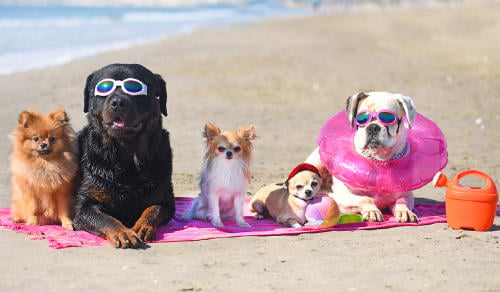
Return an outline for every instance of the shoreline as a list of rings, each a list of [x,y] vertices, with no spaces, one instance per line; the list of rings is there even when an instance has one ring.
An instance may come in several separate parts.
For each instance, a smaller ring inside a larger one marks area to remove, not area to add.
[[[274,19],[225,27],[200,28],[190,34],[153,42],[76,61],[56,67],[0,76],[0,83],[4,84],[1,131],[5,139],[15,126],[19,113],[32,106],[45,113],[58,106],[66,108],[76,132],[82,128],[86,120],[83,110],[83,89],[86,78],[91,72],[107,64],[117,62],[140,63],[164,77],[167,84],[169,116],[163,119],[163,125],[169,130],[174,154],[174,189],[177,196],[196,196],[202,153],[202,127],[207,120],[231,131],[241,125],[255,124],[258,136],[252,167],[252,182],[247,192],[253,193],[262,185],[280,181],[316,147],[316,137],[323,122],[343,108],[347,97],[361,90],[382,90],[402,93],[413,98],[418,112],[433,120],[444,132],[448,146],[449,165],[443,171],[449,178],[466,169],[477,169],[488,174],[500,185],[500,135],[496,127],[500,117],[497,113],[500,71],[500,38],[499,3],[469,3],[465,6],[444,10],[425,10],[336,15],[319,15],[290,19]],[[0,255],[4,263],[4,273],[0,274],[0,287],[10,291],[37,289],[115,291],[116,287],[128,291],[168,289],[178,291],[232,291],[236,288],[243,291],[259,289],[270,291],[282,290],[419,291],[500,290],[500,281],[496,273],[500,268],[500,217],[496,217],[492,230],[485,232],[454,230],[442,223],[418,227],[410,226],[368,231],[332,232],[293,236],[247,237],[189,242],[152,244],[146,250],[116,250],[110,246],[51,250],[43,240],[34,240],[10,230],[0,229]],[[428,185],[414,192],[418,202],[439,203],[444,201],[444,191]],[[0,206],[10,206],[10,174],[7,166],[0,170]],[[7,162],[11,147],[9,138],[0,141],[0,156]]]
[[[222,26],[236,26],[239,24],[249,24],[263,21],[308,17],[316,14],[333,17],[342,15],[384,13],[391,13],[415,10],[455,9],[475,2],[470,0],[452,0],[448,1],[430,0],[422,0],[415,3],[406,1],[398,2],[379,2],[367,0],[360,3],[334,3],[326,2],[315,11],[309,4],[290,1],[284,1],[286,9],[298,9],[303,11],[299,14],[295,14],[288,12],[282,15],[267,16],[262,18],[238,21],[232,21],[228,23],[199,24],[201,25],[191,24],[188,28],[175,32],[170,32],[135,40],[121,40],[114,43],[110,46],[97,49],[86,48],[76,55],[71,56],[67,56],[52,63],[36,64],[16,70],[12,69],[5,71],[5,69],[0,69],[0,76],[4,76],[16,73],[47,69],[67,64],[76,61],[94,57],[105,53],[116,52],[122,50],[131,49],[139,45],[145,45],[159,41],[167,40],[173,37],[192,34],[198,29],[209,28],[216,28]],[[150,4],[162,1],[153,1],[140,8],[156,7],[158,8],[187,7],[201,5],[205,5],[228,4],[233,5],[244,1],[239,0],[215,1],[194,0],[192,4],[176,6],[177,4],[172,5],[154,6]],[[15,6],[37,7],[35,6],[46,7],[102,7],[95,3],[81,6],[76,2],[65,3],[64,1],[57,0],[52,3],[43,0],[44,5],[36,5],[32,3],[18,4]],[[480,2],[498,2],[498,0],[477,0]],[[57,58],[56,54],[52,56],[45,56],[45,58]],[[119,7],[118,2],[124,0],[117,0],[116,6],[110,7]],[[0,7],[9,5],[4,2]],[[83,0],[82,3],[89,1]]]
[[[112,7],[90,6],[86,7],[49,5],[41,6],[8,6],[0,5],[0,10],[9,16],[0,19],[0,30],[4,35],[5,44],[0,47],[0,76],[18,72],[24,72],[35,69],[43,69],[58,66],[104,53],[127,49],[180,35],[189,34],[201,27],[211,27],[232,26],[242,23],[251,23],[275,18],[277,19],[309,14],[310,12],[302,8],[287,8],[280,2],[264,3],[254,2],[246,4],[221,4],[169,7],[142,7],[120,6]],[[23,42],[18,39],[19,33],[24,35]],[[99,34],[94,33],[106,26]]]

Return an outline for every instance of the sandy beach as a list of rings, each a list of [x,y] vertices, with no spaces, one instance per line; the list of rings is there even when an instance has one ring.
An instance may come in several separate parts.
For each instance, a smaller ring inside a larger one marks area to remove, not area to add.
[[[393,9],[335,15],[319,14],[307,17],[273,20],[222,27],[197,29],[194,33],[104,54],[52,68],[0,76],[2,91],[0,157],[5,162],[0,171],[0,207],[10,207],[11,198],[8,162],[11,146],[8,136],[16,124],[20,111],[33,107],[45,113],[59,106],[68,110],[75,131],[81,129],[86,121],[83,111],[83,88],[87,75],[110,62],[140,63],[163,76],[167,83],[169,114],[163,125],[170,131],[174,157],[174,185],[176,196],[195,196],[198,188],[202,151],[201,131],[206,120],[213,122],[225,129],[235,129],[240,125],[255,124],[258,133],[249,196],[265,184],[282,181],[296,164],[301,163],[316,146],[316,137],[322,124],[335,113],[343,109],[348,96],[363,90],[399,92],[412,97],[419,112],[436,122],[444,132],[448,143],[449,163],[443,172],[450,177],[463,170],[477,169],[489,174],[500,186],[500,133],[496,125],[500,120],[500,18],[500,3],[487,1],[465,1],[460,5],[440,6],[431,8]],[[487,232],[453,230],[445,224],[366,231],[334,232],[293,236],[249,237],[191,242],[151,244],[146,250],[117,250],[110,246],[55,250],[47,247],[47,242],[29,240],[28,236],[0,228],[0,288],[4,291],[66,291],[70,290],[129,291],[500,291],[500,218],[496,217],[493,227]],[[418,201],[435,203],[444,202],[444,190],[428,185],[414,192]]]

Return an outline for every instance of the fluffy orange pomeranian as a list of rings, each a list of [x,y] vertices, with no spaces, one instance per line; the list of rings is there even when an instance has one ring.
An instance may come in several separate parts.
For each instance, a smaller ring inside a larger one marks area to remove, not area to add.
[[[183,215],[183,219],[187,220],[194,219],[211,221],[213,227],[224,227],[222,221],[227,220],[234,219],[239,226],[246,227],[251,227],[244,219],[243,215],[244,201],[248,184],[250,180],[250,165],[253,145],[251,141],[256,138],[255,126],[240,127],[237,132],[229,131],[221,132],[219,127],[210,123],[206,123],[203,135],[206,140],[206,144],[200,183],[200,194],[193,202],[192,208]]]
[[[61,224],[64,228],[72,229],[72,223],[74,204],[73,194],[76,182],[78,169],[77,154],[77,145],[75,133],[70,125],[68,116],[64,110],[56,110],[46,115],[31,110],[20,113],[17,128],[12,132],[13,142],[13,152],[11,156],[12,192],[12,202],[11,211],[14,222],[21,222],[32,225]]]

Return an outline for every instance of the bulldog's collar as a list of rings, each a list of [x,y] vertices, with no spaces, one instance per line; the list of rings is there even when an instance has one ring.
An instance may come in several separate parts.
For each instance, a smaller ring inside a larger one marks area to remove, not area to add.
[[[394,156],[391,160],[394,160],[399,159],[405,157],[409,154],[410,150],[410,147],[408,142],[406,142],[405,146],[402,151]]]
[[[406,157],[410,152],[410,146],[408,142],[406,142],[405,146],[402,151],[398,153],[388,161],[395,160]],[[381,161],[381,160],[376,158],[373,154],[373,153],[368,150],[362,150],[361,154],[368,159],[377,160]]]

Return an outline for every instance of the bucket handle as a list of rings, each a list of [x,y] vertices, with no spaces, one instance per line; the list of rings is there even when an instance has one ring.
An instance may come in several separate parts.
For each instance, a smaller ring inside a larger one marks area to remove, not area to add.
[[[492,179],[486,174],[482,172],[475,170],[467,170],[460,173],[456,176],[457,184],[458,185],[460,179],[466,176],[471,175],[478,177],[482,179],[486,182],[486,186],[482,189],[489,191],[494,191],[494,185]]]

